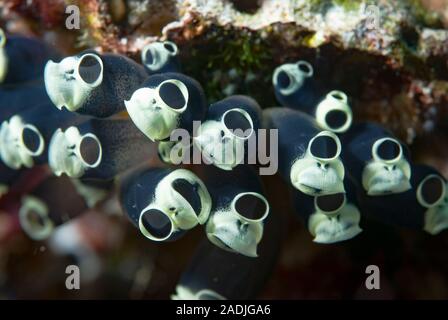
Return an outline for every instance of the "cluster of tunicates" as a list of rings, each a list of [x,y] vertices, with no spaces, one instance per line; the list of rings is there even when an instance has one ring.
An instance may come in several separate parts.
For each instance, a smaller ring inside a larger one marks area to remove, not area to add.
[[[65,57],[40,41],[20,36],[8,36],[0,32],[0,101],[1,105],[0,148],[0,180],[2,196],[7,195],[21,175],[37,165],[51,170],[51,175],[23,195],[19,212],[21,227],[34,240],[46,240],[57,227],[75,218],[105,199],[115,185],[119,186],[119,200],[123,211],[142,236],[157,242],[176,241],[193,228],[203,225],[204,239],[179,281],[173,299],[242,299],[255,297],[274,266],[280,245],[278,216],[271,209],[257,169],[261,164],[247,161],[258,146],[260,129],[276,130],[279,142],[273,150],[278,151],[279,171],[291,190],[297,215],[307,226],[315,242],[328,244],[351,239],[361,232],[360,222],[365,218],[377,219],[386,223],[422,229],[434,235],[448,226],[445,179],[432,167],[412,163],[407,147],[383,127],[373,123],[352,124],[353,118],[347,95],[337,90],[322,94],[314,82],[312,65],[304,61],[281,65],[273,74],[274,93],[282,107],[262,109],[254,99],[243,95],[234,95],[209,104],[201,84],[182,72],[176,44],[170,41],[154,42],[144,47],[141,53],[141,64],[123,55],[86,50],[76,55]],[[201,164],[182,166],[172,158],[193,157],[198,150]],[[154,152],[158,154],[160,165],[148,163]],[[180,133],[189,134],[186,142],[172,137]]]
[[[374,219],[387,224],[423,230],[434,235],[448,227],[448,212],[446,192],[446,181],[440,172],[428,165],[412,163],[409,148],[388,130],[380,125],[372,122],[354,123],[348,97],[345,93],[337,90],[322,93],[318,88],[314,74],[314,68],[309,62],[301,60],[294,63],[283,64],[276,69],[273,75],[273,83],[277,100],[284,107],[265,110],[268,125],[279,130],[280,173],[292,185],[296,210],[301,219],[305,222],[316,243],[332,243],[352,238],[361,232],[360,222],[363,218]]]

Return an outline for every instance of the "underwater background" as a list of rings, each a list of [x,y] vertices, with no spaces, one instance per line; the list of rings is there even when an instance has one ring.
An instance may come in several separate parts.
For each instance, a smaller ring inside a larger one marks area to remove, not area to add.
[[[208,104],[239,93],[250,96],[264,109],[278,105],[272,80],[273,71],[282,64],[303,60],[310,62],[316,72],[316,83],[320,91],[341,90],[349,96],[355,123],[367,120],[380,124],[409,146],[413,161],[433,166],[447,179],[448,171],[448,0],[355,1],[349,0],[276,1],[226,0],[195,1],[127,0],[56,0],[40,1],[2,0],[0,4],[0,27],[5,33],[35,37],[65,57],[93,48],[99,52],[124,55],[141,64],[141,52],[146,45],[161,40],[169,40],[177,45],[183,73],[197,80],[202,85]],[[0,199],[0,299],[168,299],[174,292],[178,281],[204,236],[203,228],[193,228],[177,241],[160,243],[148,240],[124,217],[116,184],[107,187],[107,197],[98,205],[59,227],[44,241],[34,241],[22,231],[18,216],[22,198],[52,174],[47,165],[40,165],[21,173],[13,182],[9,193]],[[273,176],[261,176],[267,200],[280,221],[281,249],[264,287],[256,297],[264,299],[448,299],[448,234],[446,230],[435,235],[397,225],[389,225],[370,219],[361,219],[362,232],[350,240],[329,244],[315,243],[306,225],[296,217],[288,183],[277,174]],[[66,290],[66,267],[72,264],[79,265],[81,270],[81,289]],[[366,290],[366,268],[376,264],[381,272],[381,290]],[[377,5],[380,19],[378,29],[371,29],[361,22],[369,4]],[[80,11],[80,28],[66,29],[66,7],[76,5]],[[160,165],[156,150],[152,150],[146,161],[148,165]],[[130,119],[125,110],[119,114],[120,119]]]

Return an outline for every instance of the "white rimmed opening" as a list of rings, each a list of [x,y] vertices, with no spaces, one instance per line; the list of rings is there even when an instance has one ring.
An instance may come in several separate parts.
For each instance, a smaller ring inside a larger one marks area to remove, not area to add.
[[[160,59],[158,59],[157,52],[156,52],[154,43],[152,43],[147,45],[142,49],[141,56],[142,63],[152,70],[157,68],[158,63]]]
[[[24,166],[24,167],[31,168],[34,164],[32,156],[28,152],[25,146],[22,142],[22,134],[25,123],[20,115],[14,115],[9,120],[3,121],[0,127],[0,159],[9,167],[16,170]]]
[[[327,94],[327,97],[343,103],[347,103],[348,102],[348,98],[346,94],[344,92],[337,90],[333,90]]]
[[[0,29],[0,48],[3,48],[5,46],[6,42],[6,36],[3,29],[1,27]]]
[[[319,103],[316,109],[316,120],[321,127],[325,129],[333,132],[342,133],[348,130],[352,124],[353,118],[352,110],[348,104],[348,99],[345,93],[341,91],[334,90],[328,93],[323,101]]]
[[[177,113],[181,113],[185,111],[187,107],[189,99],[189,94],[188,89],[184,83],[178,80],[174,79],[164,80],[157,88],[156,91],[163,108],[164,107],[173,111]]]
[[[171,217],[176,227],[185,230],[190,229],[197,225],[197,223],[204,224],[207,220],[211,210],[212,202],[211,197],[204,183],[193,173],[186,169],[177,169],[169,174],[159,182],[155,194],[156,206],[162,205],[163,208],[167,208],[173,206],[177,208],[181,208],[181,213]],[[176,188],[175,185],[176,181],[184,181],[184,183],[189,183],[191,187],[187,193],[185,189]],[[195,205],[189,198],[187,194],[194,192],[199,198],[200,204]],[[175,195],[174,198],[166,196],[174,191]]]
[[[74,69],[76,70],[77,78],[83,82],[90,87],[96,87],[101,84],[103,77],[103,63],[101,59],[98,55],[91,53],[87,53],[82,56],[78,61],[78,66]]]
[[[4,78],[6,77],[8,66],[8,58],[4,49],[4,47],[6,43],[6,37],[2,29],[0,27],[0,83],[3,82]]]
[[[299,60],[297,63],[297,66],[300,72],[302,72],[304,76],[308,77],[308,78],[313,76],[314,72],[312,65],[308,62],[303,60]]]
[[[36,197],[32,196],[27,196],[22,199],[22,203],[19,212],[19,221],[24,232],[31,238],[35,240],[44,240],[50,236],[54,228],[54,224],[48,216],[48,212],[49,210],[46,204],[41,200]]]
[[[445,182],[443,178],[436,174],[430,174],[423,179],[420,183],[417,188],[416,196],[419,203],[424,207],[428,208],[436,206],[443,201],[446,194],[446,186]]]
[[[197,191],[197,188],[191,182],[186,179],[182,178],[177,178],[170,183],[175,192],[185,200],[188,204],[191,210],[198,216],[202,210],[202,202],[200,196]]]
[[[332,214],[336,213],[342,208],[343,208],[346,202],[346,197],[345,193],[336,193],[334,194],[318,196],[317,195],[314,199],[315,207],[316,208],[321,212],[327,214]]]
[[[7,194],[9,190],[9,186],[5,184],[0,184],[0,198],[4,195],[6,195]]]
[[[196,293],[197,300],[226,300],[226,298],[214,291],[209,289],[203,289]]]
[[[144,236],[152,240],[157,241],[163,241],[168,239],[172,235],[175,230],[174,225],[174,221],[166,214],[162,211],[156,208],[152,207],[148,207],[141,211],[138,224],[140,230]]]
[[[25,148],[26,151],[32,156],[39,156],[43,153],[45,146],[45,142],[43,137],[39,130],[35,126],[31,124],[25,124],[22,130],[21,136],[21,142]]]
[[[141,57],[142,63],[146,65],[153,65],[154,63],[154,55],[151,49],[151,45],[153,44],[149,44],[142,48]]]

